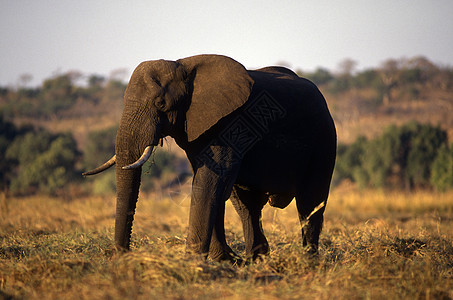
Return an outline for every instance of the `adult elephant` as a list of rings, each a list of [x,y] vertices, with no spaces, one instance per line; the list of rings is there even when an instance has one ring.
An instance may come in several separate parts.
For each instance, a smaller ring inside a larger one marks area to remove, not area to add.
[[[125,93],[125,105],[116,138],[116,154],[107,163],[83,175],[91,175],[102,171],[116,163],[117,204],[115,226],[115,243],[119,249],[129,249],[132,226],[140,184],[141,166],[150,156],[153,149],[164,136],[171,136],[186,153],[193,169],[193,178],[187,247],[192,252],[217,260],[235,260],[237,256],[226,243],[224,227],[225,201],[230,197],[243,223],[247,256],[255,258],[270,251],[261,226],[261,210],[267,202],[276,207],[285,208],[295,197],[302,228],[303,243],[310,252],[316,252],[336,154],[336,130],[324,98],[315,85],[286,68],[272,67],[251,71],[246,70],[241,64],[228,57],[216,55],[200,55],[173,61],[160,60],[143,62],[134,70]]]

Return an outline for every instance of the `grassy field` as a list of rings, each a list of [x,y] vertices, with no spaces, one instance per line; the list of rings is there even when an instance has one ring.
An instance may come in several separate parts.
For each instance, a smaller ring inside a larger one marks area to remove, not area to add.
[[[358,191],[351,187],[344,186],[333,191],[326,209],[324,230],[321,239],[319,260],[313,261],[304,256],[300,242],[300,228],[294,202],[285,211],[266,206],[263,216],[264,229],[271,247],[271,255],[259,262],[241,267],[211,262],[201,262],[185,255],[185,239],[188,221],[188,194],[170,197],[164,193],[157,195],[141,195],[134,225],[133,245],[130,253],[120,255],[112,251],[113,226],[115,206],[114,197],[81,199],[69,201],[42,197],[22,198],[0,198],[0,299],[142,299],[165,298],[177,299],[214,298],[243,299],[298,299],[302,298],[321,299],[453,299],[453,193],[439,194],[420,192],[410,194],[376,191]],[[240,222],[232,206],[228,203],[226,220],[227,238],[233,249],[243,255],[244,245]]]

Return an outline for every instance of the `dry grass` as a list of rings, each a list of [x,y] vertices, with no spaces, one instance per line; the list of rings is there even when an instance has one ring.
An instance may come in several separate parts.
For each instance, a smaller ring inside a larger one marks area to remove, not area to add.
[[[449,299],[453,298],[453,193],[433,194],[424,191],[411,194],[376,191],[358,191],[352,188],[343,187],[334,190],[327,205],[325,227],[321,239],[319,260],[314,261],[306,257],[300,244],[300,228],[294,203],[283,211],[266,206],[263,216],[264,228],[271,246],[271,255],[254,264],[239,267],[211,262],[202,262],[185,255],[185,241],[188,219],[188,200],[185,194],[172,198],[160,195],[143,195],[139,201],[134,230],[133,251],[119,256],[112,251],[112,243],[114,212],[114,198],[91,198],[65,202],[58,199],[35,197],[24,199],[5,199],[1,200],[0,243],[0,298],[55,299],[151,299],[155,298],[194,299],[228,298],[292,299],[309,298],[326,299],[345,298],[398,299],[402,298]],[[227,238],[233,249],[242,254],[244,246],[240,223],[232,206],[228,203],[226,220]]]

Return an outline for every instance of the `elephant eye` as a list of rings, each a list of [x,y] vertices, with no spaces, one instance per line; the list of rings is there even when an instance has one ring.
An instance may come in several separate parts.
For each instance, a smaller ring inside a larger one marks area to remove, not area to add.
[[[155,105],[158,109],[163,110],[165,109],[165,99],[164,101],[163,97],[156,97],[154,101]]]

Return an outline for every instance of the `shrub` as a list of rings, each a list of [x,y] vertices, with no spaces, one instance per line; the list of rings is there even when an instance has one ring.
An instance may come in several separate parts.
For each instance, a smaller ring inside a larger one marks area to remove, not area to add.
[[[115,178],[116,178],[114,170],[108,170],[103,173],[98,175],[97,176],[94,180],[92,188],[92,194],[97,195],[111,195],[115,193],[116,189],[116,185]]]
[[[12,171],[15,166],[14,160],[6,157],[6,152],[9,146],[15,138],[19,133],[18,129],[11,123],[3,119],[3,115],[0,114],[0,189],[6,188],[9,184],[12,177]]]
[[[431,167],[431,176],[430,181],[433,186],[439,191],[445,191],[453,188],[453,143],[449,148],[444,144],[439,150],[438,154]]]
[[[336,175],[341,179],[348,178],[356,182],[361,186],[379,187],[403,187],[409,190],[416,188],[424,188],[431,187],[434,182],[439,182],[442,187],[442,180],[447,180],[445,166],[440,164],[448,162],[447,154],[437,155],[441,148],[445,152],[447,141],[447,133],[439,127],[411,122],[401,127],[391,126],[379,137],[370,141],[360,138],[350,146],[339,146],[336,170]],[[436,175],[432,175],[432,169],[436,167]],[[433,165],[434,160],[442,161]]]
[[[404,126],[402,129],[406,129],[409,133],[411,135],[409,143],[404,146],[409,148],[407,156],[407,160],[405,174],[406,181],[410,188],[416,187],[428,187],[430,183],[431,171],[431,167],[441,146],[447,145],[447,134],[439,127],[433,127],[429,125],[422,125],[415,123],[411,123],[407,125],[407,130]]]
[[[364,154],[367,141],[365,137],[359,137],[354,143],[348,146],[343,144],[338,144],[337,155],[337,160],[335,168],[334,181],[337,183],[344,179],[348,179],[356,181],[360,180],[361,177],[357,169],[361,168],[362,161],[362,157]]]
[[[101,161],[103,161],[107,158],[111,157],[115,152],[115,141],[117,129],[117,125],[109,128],[98,131],[94,131],[89,133],[86,144],[83,150],[83,168],[88,170],[97,167]]]
[[[165,188],[179,181],[183,181],[190,173],[187,161],[186,159],[178,157],[173,153],[157,148],[152,156],[144,166],[142,170],[142,182],[144,191],[154,189],[158,186],[161,188]]]
[[[318,68],[312,73],[307,73],[303,75],[312,81],[317,85],[323,85],[328,83],[334,79],[334,76],[326,69],[322,68]]]
[[[187,160],[179,157],[172,153],[158,148],[156,148],[152,156],[144,165],[142,169],[142,173],[141,190],[148,191],[155,189],[158,185],[164,188],[174,183],[179,179],[183,181],[186,176],[190,173]],[[98,166],[102,162],[113,155],[115,151],[115,139],[117,126],[107,129],[90,133],[84,151],[83,165],[85,169],[92,169]],[[104,194],[112,194],[115,190],[115,173],[109,170],[99,175],[93,180],[92,193],[99,195]]]
[[[11,181],[10,189],[13,194],[29,194],[35,192],[43,192],[49,194],[54,194],[60,189],[70,182],[75,173],[74,167],[78,154],[75,141],[71,134],[64,134],[54,135],[46,131],[42,130],[37,132],[29,132],[22,136],[16,138],[6,152],[6,158],[16,161],[17,165],[14,178]]]

